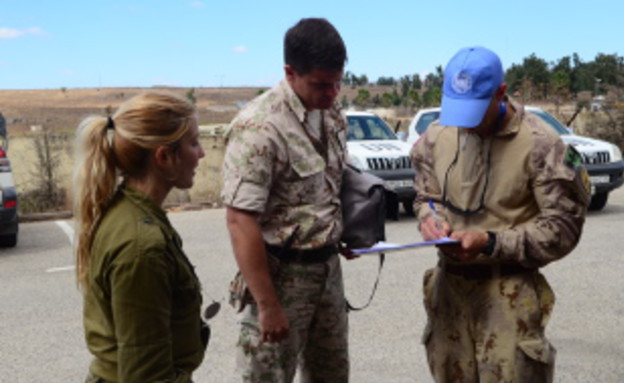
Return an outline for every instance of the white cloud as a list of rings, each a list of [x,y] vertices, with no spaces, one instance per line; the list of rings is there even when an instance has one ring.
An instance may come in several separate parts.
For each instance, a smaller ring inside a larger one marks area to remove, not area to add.
[[[6,28],[0,28],[0,38],[7,39],[14,38],[18,37],[24,33],[19,31],[18,30]]]
[[[246,53],[248,50],[248,48],[244,46],[237,46],[233,48],[233,51],[236,53]]]
[[[9,28],[0,27],[0,39],[11,39],[20,37],[26,35],[44,35],[45,33],[41,28],[37,27],[33,27],[21,30]]]
[[[65,76],[68,77],[76,75],[76,72],[72,70],[64,70],[59,73],[61,76]]]
[[[204,3],[201,1],[193,1],[189,3],[190,6],[195,8],[199,8],[204,6]]]

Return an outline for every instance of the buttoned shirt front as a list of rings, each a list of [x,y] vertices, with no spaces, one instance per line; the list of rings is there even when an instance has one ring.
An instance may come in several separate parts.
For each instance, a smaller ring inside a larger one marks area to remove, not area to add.
[[[299,227],[292,248],[311,249],[339,242],[342,231],[342,219],[339,195],[346,152],[346,122],[337,103],[329,109],[321,111],[321,128],[320,141],[313,137],[308,119],[308,113],[298,97],[285,80],[255,99],[239,113],[226,132],[227,145],[223,164],[224,180],[222,198],[225,205],[259,214],[259,221],[265,242],[279,246]]]

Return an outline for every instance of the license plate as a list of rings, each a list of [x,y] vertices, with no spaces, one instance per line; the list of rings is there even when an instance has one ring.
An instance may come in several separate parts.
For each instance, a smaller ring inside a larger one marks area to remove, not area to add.
[[[386,183],[388,187],[393,189],[406,188],[413,187],[413,180],[387,180]]]
[[[592,185],[609,183],[610,180],[609,175],[602,175],[598,176],[590,176],[590,181],[592,184]]]

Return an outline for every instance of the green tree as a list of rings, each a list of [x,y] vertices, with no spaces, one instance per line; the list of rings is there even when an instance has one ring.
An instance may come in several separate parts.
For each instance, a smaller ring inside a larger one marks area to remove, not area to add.
[[[376,94],[372,97],[371,102],[374,106],[381,106],[382,104],[382,97],[378,94]]]
[[[439,106],[440,104],[442,93],[440,87],[431,87],[433,88],[428,88],[425,92],[422,97],[422,107],[428,107]]]
[[[594,73],[595,77],[601,80],[600,83],[601,86],[622,86],[621,79],[621,75],[624,68],[623,58],[619,57],[615,54],[606,54],[598,53],[594,61]]]
[[[421,100],[419,91],[413,88],[409,90],[407,97],[410,106],[417,107],[421,106]]]
[[[509,91],[512,94],[518,92],[522,93],[523,91],[522,86],[523,80],[525,76],[524,72],[524,68],[520,65],[516,64],[512,64],[510,68],[508,68],[505,74],[505,80],[508,85]]]
[[[344,94],[341,101],[341,104],[342,108],[348,108],[349,104],[347,98],[346,94],[345,96]]]
[[[443,70],[441,66],[437,66],[436,68],[436,72],[434,73],[428,73],[424,81],[424,87],[427,88],[434,88],[436,87],[441,88],[443,83]]]
[[[392,77],[379,77],[376,83],[377,85],[386,86],[392,86],[396,85],[396,80]]]
[[[593,65],[583,62],[580,58],[576,52],[572,56],[572,64],[571,87],[571,91],[574,93],[578,93],[582,91],[593,91],[594,89],[596,79],[594,71]]]
[[[358,92],[357,96],[353,99],[352,103],[355,105],[364,107],[368,105],[370,101],[370,93],[368,90],[364,89],[359,89]]]
[[[190,88],[186,93],[186,97],[194,106],[196,103],[195,88]]]
[[[418,90],[420,90],[422,87],[422,82],[419,74],[413,74],[412,77],[412,88]]]
[[[406,99],[409,91],[412,87],[412,80],[410,76],[406,75],[402,77],[401,77],[399,82],[401,87],[401,97]]]
[[[352,81],[353,75],[350,71],[346,71],[343,76],[341,81],[343,85],[352,85]]]
[[[538,89],[539,95],[543,98],[548,98],[548,88],[550,79],[550,75],[547,62],[543,59],[539,58],[533,52],[531,55],[523,60],[524,71],[525,75],[535,88]]]

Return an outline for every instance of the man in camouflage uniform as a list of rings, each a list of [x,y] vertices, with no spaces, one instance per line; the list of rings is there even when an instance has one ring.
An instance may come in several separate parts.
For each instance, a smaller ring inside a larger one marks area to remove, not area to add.
[[[302,382],[347,382],[349,373],[347,341],[347,322],[342,275],[337,247],[342,231],[342,221],[339,194],[345,158],[346,122],[336,102],[346,58],[346,48],[340,35],[330,23],[323,19],[303,19],[286,32],[284,44],[285,60],[285,80],[250,103],[231,124],[227,133],[227,145],[224,162],[224,186],[222,196],[227,209],[227,222],[235,255],[240,271],[231,288],[233,304],[240,309],[239,319],[241,327],[238,345],[238,366],[244,382],[292,382],[299,364]]]
[[[479,46],[460,50],[450,61],[445,69],[441,115],[438,124],[433,124],[412,149],[412,159],[417,171],[416,186],[418,196],[415,205],[423,238],[429,240],[447,236],[459,240],[459,245],[440,245],[438,266],[425,272],[424,281],[424,300],[428,321],[423,337],[431,372],[436,382],[552,382],[555,350],[545,337],[544,330],[554,304],[554,295],[539,268],[570,253],[579,240],[588,203],[589,187],[586,171],[580,164],[580,156],[572,147],[566,146],[552,129],[535,116],[524,112],[522,106],[507,99],[501,61],[495,53]]]

